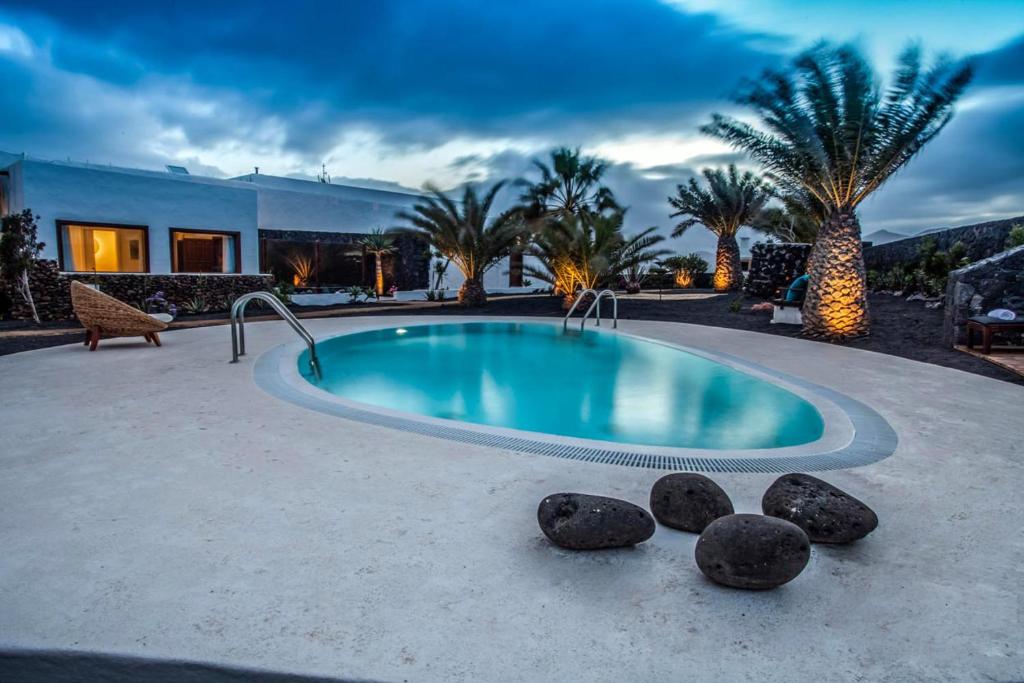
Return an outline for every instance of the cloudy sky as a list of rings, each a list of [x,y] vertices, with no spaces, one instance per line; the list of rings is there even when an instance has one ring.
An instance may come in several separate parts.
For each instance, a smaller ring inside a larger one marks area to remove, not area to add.
[[[857,41],[885,73],[905,42],[918,39],[930,51],[978,59],[979,74],[950,125],[932,145],[862,208],[865,233],[882,228],[904,232],[1024,213],[1024,3],[1019,0],[863,0],[843,3],[771,0],[515,0],[393,0],[267,3],[257,1],[63,2],[0,0],[0,150],[39,157],[152,168],[175,162],[203,175],[234,176],[253,170],[280,175],[313,176],[324,163],[335,179],[415,188],[430,180],[444,187],[529,174],[530,161],[554,145],[579,146],[612,162],[608,182],[630,210],[628,226],[671,228],[666,196],[700,167],[742,159],[696,131],[712,111],[730,111],[728,96],[742,78],[779,63],[820,38]],[[703,247],[711,242],[695,234],[678,248]]]

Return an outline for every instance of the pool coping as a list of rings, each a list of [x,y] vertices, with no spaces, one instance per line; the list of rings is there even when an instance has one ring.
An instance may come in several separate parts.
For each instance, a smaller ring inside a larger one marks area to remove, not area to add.
[[[726,450],[661,447],[599,441],[478,424],[396,411],[340,398],[310,384],[299,372],[296,360],[305,346],[300,342],[278,345],[259,356],[253,368],[253,380],[264,392],[295,405],[321,413],[409,433],[461,443],[491,447],[514,452],[564,458],[593,463],[666,470],[744,473],[772,473],[843,469],[871,464],[892,455],[899,440],[889,423],[875,410],[841,392],[727,353],[677,344],[651,337],[601,327],[600,332],[618,334],[687,352],[747,373],[785,388],[807,400],[822,414],[826,431],[819,440],[798,446],[770,449]],[[533,319],[488,318],[469,321],[424,321],[398,327],[438,324],[462,324],[492,322],[525,322],[541,324],[562,324]],[[396,327],[393,321],[318,337],[317,342],[349,334]]]

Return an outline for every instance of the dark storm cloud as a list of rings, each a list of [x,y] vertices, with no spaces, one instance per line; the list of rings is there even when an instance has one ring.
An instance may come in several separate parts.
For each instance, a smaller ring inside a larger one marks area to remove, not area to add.
[[[709,112],[723,107],[739,80],[781,60],[792,46],[781,38],[732,29],[710,14],[688,13],[653,0],[586,0],[495,2],[460,0],[311,3],[197,2],[51,2],[6,0],[0,6],[0,32],[4,24],[27,36],[31,54],[0,39],[0,149],[51,157],[111,161],[122,165],[159,166],[185,149],[204,150],[207,163],[249,165],[249,153],[293,159],[287,171],[312,173],[347,131],[364,128],[378,135],[381,154],[429,150],[456,138],[509,138],[515,148],[494,155],[466,154],[450,166],[467,180],[484,181],[530,174],[530,159],[545,150],[521,151],[531,145],[589,145],[627,135],[694,134]],[[883,227],[908,231],[1006,213],[1024,213],[1024,50],[1024,36],[978,57],[978,75],[958,116],[928,148],[863,207],[865,230]],[[634,164],[612,164],[607,179],[630,210],[629,227],[671,226],[666,199],[675,186],[703,167],[743,162],[742,155],[728,153],[642,168]],[[246,168],[201,166],[196,160],[192,170],[223,175],[242,172]],[[222,162],[224,150],[236,150],[234,161]],[[346,170],[339,157],[336,177]]]
[[[476,0],[394,1],[367,3],[247,3],[174,2],[39,3],[35,0],[7,5],[33,38],[52,38],[52,58],[58,68],[119,85],[139,82],[149,74],[175,75],[202,86],[245,93],[245,105],[290,119],[313,111],[317,114],[288,126],[288,144],[303,151],[322,147],[325,135],[340,122],[368,122],[382,127],[395,143],[432,145],[455,132],[497,135],[535,133],[540,126],[584,132],[647,129],[703,111],[743,75],[753,73],[777,58],[762,49],[770,37],[728,30],[709,14],[689,14],[652,0],[527,1],[483,3]]]

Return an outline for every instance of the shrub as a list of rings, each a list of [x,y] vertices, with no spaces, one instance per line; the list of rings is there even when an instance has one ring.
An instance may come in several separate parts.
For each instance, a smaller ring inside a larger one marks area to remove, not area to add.
[[[709,266],[708,262],[697,253],[691,253],[684,256],[672,256],[661,261],[661,265],[674,273],[675,285],[684,288],[694,287],[701,275],[707,272]]]
[[[1014,224],[1011,228],[1007,236],[1005,244],[1005,249],[1010,249],[1024,245],[1024,225]]]

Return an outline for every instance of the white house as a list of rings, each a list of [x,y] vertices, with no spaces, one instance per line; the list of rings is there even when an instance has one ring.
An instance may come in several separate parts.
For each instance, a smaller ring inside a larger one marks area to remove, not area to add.
[[[56,260],[62,272],[169,274],[182,273],[255,274],[272,272],[275,276],[293,278],[294,263],[306,262],[314,271],[307,285],[344,286],[369,283],[374,260],[358,250],[358,238],[376,228],[388,228],[397,224],[396,212],[411,209],[419,195],[258,174],[222,179],[192,175],[179,166],[158,171],[36,159],[25,155],[0,152],[0,214],[30,209],[39,216],[40,240],[47,244],[42,258]],[[396,255],[387,257],[389,279],[402,289],[425,288],[433,284],[429,257],[423,245],[400,241]],[[495,289],[508,286],[507,261],[490,270],[484,284]],[[452,267],[447,275],[447,286],[458,287],[462,279]]]

